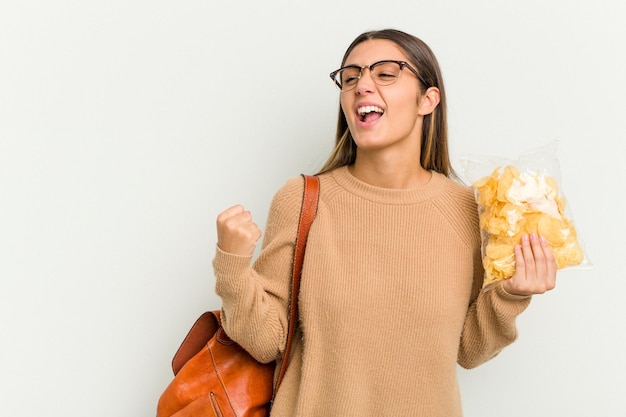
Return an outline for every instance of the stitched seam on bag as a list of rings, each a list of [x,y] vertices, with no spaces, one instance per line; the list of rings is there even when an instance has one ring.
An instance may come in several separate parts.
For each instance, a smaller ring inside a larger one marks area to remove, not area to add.
[[[216,417],[223,417],[223,414],[220,407],[216,400],[214,392],[211,391],[209,395],[210,395],[210,400],[211,406]]]
[[[209,348],[209,353],[210,353],[214,368],[219,381],[228,402],[230,407],[234,413],[236,417],[240,416],[239,415],[233,406],[229,397],[225,386],[223,382],[223,379],[215,360],[212,349]]]

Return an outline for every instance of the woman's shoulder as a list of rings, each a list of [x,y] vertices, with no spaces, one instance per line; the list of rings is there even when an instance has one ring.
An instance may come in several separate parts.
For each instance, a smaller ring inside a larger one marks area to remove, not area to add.
[[[469,244],[476,241],[478,234],[478,211],[473,188],[458,181],[447,177],[441,174],[436,174],[438,186],[441,187],[438,198],[433,202],[449,221],[459,232]]]
[[[438,173],[433,173],[436,179],[438,186],[441,187],[441,194],[442,198],[455,205],[460,205],[468,207],[476,207],[474,188],[463,183],[459,180],[447,177],[445,175]]]
[[[281,231],[286,231],[290,234],[295,234],[302,202],[302,196],[304,188],[304,182],[302,176],[294,176],[286,179],[282,186],[280,186],[273,196],[271,203],[265,232],[266,236],[275,234]]]
[[[304,181],[302,176],[294,176],[286,179],[282,186],[279,187],[272,199],[272,207],[289,209],[300,204],[304,188]]]

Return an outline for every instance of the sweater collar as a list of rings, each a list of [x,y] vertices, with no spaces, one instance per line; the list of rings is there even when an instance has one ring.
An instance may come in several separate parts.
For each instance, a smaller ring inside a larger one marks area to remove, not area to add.
[[[408,189],[390,189],[373,186],[358,179],[350,173],[347,166],[343,166],[332,171],[332,175],[337,184],[350,193],[371,201],[388,204],[412,204],[430,200],[439,196],[444,190],[444,186],[447,179],[444,175],[433,171],[429,182],[419,187]]]

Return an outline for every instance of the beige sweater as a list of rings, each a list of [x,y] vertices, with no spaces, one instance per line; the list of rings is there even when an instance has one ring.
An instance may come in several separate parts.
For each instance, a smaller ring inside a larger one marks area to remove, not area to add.
[[[500,286],[486,292],[480,290],[483,277],[476,206],[472,190],[434,172],[429,184],[413,190],[393,190],[374,187],[355,179],[344,166],[322,176],[318,213],[311,230],[304,263],[300,297],[300,327],[295,337],[292,358],[272,410],[272,417],[323,416],[361,417],[374,416],[453,417],[463,415],[456,375],[456,363],[469,369],[491,359],[516,338],[515,318],[527,307],[530,298],[509,295]],[[304,181],[294,176],[274,195],[265,232],[262,251],[251,268],[251,257],[240,257],[217,250],[213,263],[216,277],[216,290],[223,300],[223,318],[226,332],[261,362],[280,360],[284,348],[291,263]]]

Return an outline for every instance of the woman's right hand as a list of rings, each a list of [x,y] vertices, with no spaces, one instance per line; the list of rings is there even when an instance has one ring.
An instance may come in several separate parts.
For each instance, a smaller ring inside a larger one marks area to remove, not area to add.
[[[218,240],[217,244],[220,249],[227,253],[243,256],[251,256],[254,252],[258,240],[261,236],[262,232],[252,220],[251,213],[243,208],[241,205],[235,205],[220,213],[217,218],[217,234]]]

